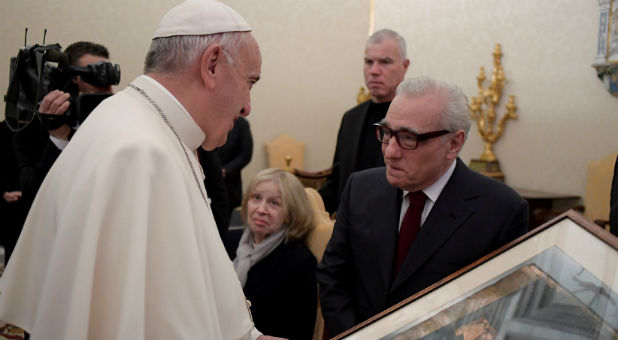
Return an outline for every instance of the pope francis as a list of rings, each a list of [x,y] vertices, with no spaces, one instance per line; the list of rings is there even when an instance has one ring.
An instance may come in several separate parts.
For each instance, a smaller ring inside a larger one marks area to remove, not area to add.
[[[0,282],[0,319],[24,328],[35,339],[146,339],[159,338],[244,339],[264,337],[253,325],[249,308],[236,274],[220,240],[203,183],[203,173],[194,153],[200,145],[209,151],[223,144],[236,119],[250,113],[250,91],[261,75],[261,54],[247,22],[231,8],[213,0],[188,0],[167,12],[159,24],[146,57],[144,74],[130,83],[128,87],[102,102],[89,116],[57,160],[42,185],[31,209],[14,253]]]

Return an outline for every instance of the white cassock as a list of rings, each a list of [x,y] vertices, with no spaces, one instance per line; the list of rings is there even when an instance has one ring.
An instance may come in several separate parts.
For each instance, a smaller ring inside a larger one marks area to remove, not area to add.
[[[259,333],[253,326],[240,283],[221,241],[210,209],[202,196],[199,187],[206,193],[202,179],[203,174],[194,152],[204,139],[204,134],[177,100],[159,84],[149,77],[140,76],[132,83],[145,91],[162,110],[177,133],[177,137],[152,104],[136,89],[128,87],[100,104],[79,129],[53,166],[42,185],[31,209],[17,245],[0,283],[0,319],[28,330],[33,338],[168,339],[194,338],[207,339],[255,338]]]

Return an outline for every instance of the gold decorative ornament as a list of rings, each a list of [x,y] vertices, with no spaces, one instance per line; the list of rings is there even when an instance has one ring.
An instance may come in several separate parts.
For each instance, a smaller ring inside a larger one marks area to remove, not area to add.
[[[375,19],[375,0],[370,0],[369,13],[369,27],[368,36],[370,36],[374,33]],[[358,93],[356,98],[357,104],[359,104],[371,99],[371,94],[370,92],[366,90],[364,86],[361,86]]]
[[[469,104],[471,117],[476,121],[478,130],[481,137],[485,143],[484,150],[479,159],[472,159],[470,165],[471,168],[484,174],[502,181],[504,181],[504,174],[501,172],[498,160],[493,150],[493,146],[498,139],[503,135],[507,119],[517,119],[514,95],[510,95],[507,103],[505,107],[507,111],[498,122],[495,131],[494,126],[497,118],[497,114],[496,110],[502,97],[503,88],[506,79],[501,61],[502,53],[500,44],[496,44],[493,54],[493,58],[494,68],[490,85],[486,89],[482,86],[486,78],[484,72],[484,67],[481,66],[479,74],[477,78],[479,93],[477,97],[472,97]]]
[[[375,0],[370,0],[369,17],[369,29],[368,34],[369,36],[374,33],[375,21]]]
[[[290,155],[286,155],[284,158],[286,164],[284,169],[285,171],[293,173],[293,170],[291,166],[292,158]]]
[[[361,86],[357,95],[357,104],[359,104],[371,99],[371,93],[368,91],[362,86]]]

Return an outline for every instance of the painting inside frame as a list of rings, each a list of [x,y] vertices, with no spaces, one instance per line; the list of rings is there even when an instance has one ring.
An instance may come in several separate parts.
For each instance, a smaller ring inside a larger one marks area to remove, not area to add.
[[[434,285],[335,338],[340,339],[530,339],[618,339],[618,238],[596,227],[577,213],[570,211],[543,226]]]
[[[602,283],[555,246],[523,264],[516,269],[502,275],[498,279],[429,318],[401,329],[381,339],[563,339],[618,339],[618,295]]]

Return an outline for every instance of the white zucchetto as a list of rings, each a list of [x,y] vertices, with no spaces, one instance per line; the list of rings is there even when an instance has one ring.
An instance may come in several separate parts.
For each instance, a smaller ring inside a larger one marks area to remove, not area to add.
[[[161,20],[153,38],[157,38],[184,35],[207,35],[228,32],[244,32],[251,31],[251,28],[244,18],[231,8],[220,2],[213,0],[188,0],[173,8],[166,13]]]

